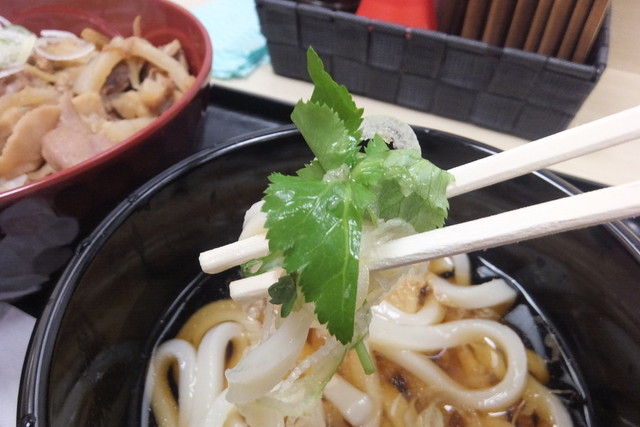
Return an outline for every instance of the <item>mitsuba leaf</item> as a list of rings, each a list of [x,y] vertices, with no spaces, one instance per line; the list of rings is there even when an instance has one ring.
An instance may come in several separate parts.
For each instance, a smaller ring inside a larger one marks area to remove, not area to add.
[[[293,177],[272,173],[262,209],[267,213],[266,227],[271,254],[261,259],[257,274],[280,265],[289,273],[270,288],[271,303],[282,304],[281,313],[286,317],[295,306],[301,292],[306,302],[313,303],[318,320],[343,344],[353,343],[358,284],[360,245],[363,221],[370,220],[401,218],[413,225],[417,231],[424,231],[443,225],[448,206],[444,191],[452,177],[421,157],[417,150],[393,150],[377,135],[362,148],[359,128],[362,122],[362,109],[358,109],[346,88],[337,84],[325,71],[319,56],[310,47],[307,52],[309,73],[316,87],[309,102],[297,102],[291,117],[316,157]]]
[[[401,218],[412,224],[418,233],[443,226],[447,215],[449,205],[446,196],[446,189],[453,178],[451,174],[440,169],[424,158],[417,151],[409,150],[391,150],[384,162],[384,176],[377,188],[379,216],[385,219]],[[397,194],[401,194],[404,198],[398,198]]]
[[[346,87],[342,85],[338,85],[324,69],[324,65],[321,59],[312,47],[309,47],[307,51],[307,66],[308,72],[314,84],[314,90],[310,99],[311,102],[324,104],[331,108],[343,121],[348,132],[359,142],[361,134],[359,130],[362,121],[363,109],[357,107]]]
[[[299,177],[315,180],[322,180],[326,172],[320,163],[317,159],[315,159],[304,167],[296,172]]]
[[[337,168],[345,164],[352,166],[358,150],[358,142],[351,135],[339,115],[327,105],[314,102],[304,102],[300,101],[296,105],[291,115],[292,120],[299,130],[316,157],[321,166],[327,171]]]
[[[353,178],[369,188],[376,196],[376,201],[370,208],[379,218],[386,219],[400,218],[408,222],[419,232],[431,230],[442,226],[447,216],[448,208],[448,201],[446,197],[446,189],[452,179],[452,175],[423,158],[419,152],[411,149],[393,150],[389,149],[380,137],[376,135],[369,143],[366,150],[366,157],[361,159],[352,172]]]
[[[373,202],[373,194],[363,186],[355,182],[326,182],[272,173],[270,179],[271,183],[266,192],[264,209],[269,213],[266,224],[270,249],[282,251],[284,255],[284,268],[290,274],[295,273],[306,301],[314,302],[317,317],[339,341],[346,344],[353,336],[359,261],[360,242],[363,213],[368,205]]]
[[[282,317],[287,317],[293,308],[297,298],[297,287],[295,282],[291,276],[286,275],[278,279],[276,283],[269,287],[268,292],[271,298],[270,301],[273,304],[281,304],[281,308],[280,313]]]

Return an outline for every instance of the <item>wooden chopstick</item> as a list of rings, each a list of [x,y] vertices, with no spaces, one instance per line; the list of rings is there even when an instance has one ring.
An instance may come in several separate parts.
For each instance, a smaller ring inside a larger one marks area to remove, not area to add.
[[[478,160],[449,170],[456,180],[447,188],[447,197],[451,197],[519,176],[567,160],[635,139],[640,137],[640,105],[627,110],[566,130]]]
[[[393,240],[382,245],[377,249],[367,265],[370,270],[380,270],[410,264],[435,258],[485,249],[561,232],[567,231],[640,215],[640,180],[632,183],[592,191],[499,214]]]

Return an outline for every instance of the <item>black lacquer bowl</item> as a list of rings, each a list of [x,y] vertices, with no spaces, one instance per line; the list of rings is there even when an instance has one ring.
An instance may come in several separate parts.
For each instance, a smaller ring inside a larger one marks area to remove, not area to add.
[[[270,171],[292,173],[313,157],[296,130],[288,126],[197,154],[155,178],[137,191],[108,216],[79,249],[60,280],[36,328],[27,357],[19,399],[19,426],[95,425],[139,425],[145,414],[142,402],[144,376],[151,349],[168,325],[185,313],[224,293],[229,274],[206,278],[199,276],[198,253],[237,239],[245,210],[262,196]],[[556,334],[570,368],[574,371],[588,409],[578,409],[578,424],[598,426],[621,426],[640,425],[640,305],[640,242],[621,222],[542,238],[474,254],[519,282],[539,312],[534,318],[547,321]],[[564,196],[577,190],[551,173],[535,173],[451,199],[450,221],[460,222]],[[493,153],[484,145],[440,132],[417,128],[425,156],[441,167],[447,169]]]

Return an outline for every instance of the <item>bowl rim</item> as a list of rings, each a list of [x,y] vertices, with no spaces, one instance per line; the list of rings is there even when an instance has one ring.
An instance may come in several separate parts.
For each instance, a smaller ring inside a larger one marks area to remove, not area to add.
[[[95,166],[102,165],[114,158],[130,150],[139,143],[143,141],[151,134],[161,130],[174,118],[196,97],[198,92],[211,84],[210,76],[213,57],[213,48],[211,39],[205,27],[199,19],[191,12],[177,3],[167,0],[153,0],[162,4],[178,13],[190,18],[198,33],[203,34],[204,48],[204,54],[199,72],[194,77],[193,83],[183,95],[149,125],[104,151],[71,167],[53,173],[41,179],[19,187],[9,190],[0,193],[0,206],[7,205],[21,198],[59,185],[68,179],[83,175]]]
[[[31,426],[35,423],[47,425],[49,415],[45,406],[46,398],[41,400],[38,391],[47,390],[47,382],[51,366],[51,358],[62,319],[61,315],[72,297],[77,279],[86,271],[88,263],[100,250],[108,237],[140,207],[146,203],[147,199],[162,190],[164,186],[203,165],[231,151],[285,137],[302,135],[294,125],[284,125],[235,137],[219,145],[202,150],[180,161],[154,177],[141,186],[116,206],[78,246],[59,279],[55,285],[42,314],[36,321],[26,354],[21,377],[18,399],[18,421],[21,426]],[[605,227],[608,234],[615,238],[640,264],[640,237],[619,220],[595,227]],[[502,151],[484,143],[446,132],[418,126],[412,126],[415,131],[455,139],[457,143],[472,147],[489,156]],[[541,170],[530,173],[569,196],[583,192],[558,175],[548,170]]]

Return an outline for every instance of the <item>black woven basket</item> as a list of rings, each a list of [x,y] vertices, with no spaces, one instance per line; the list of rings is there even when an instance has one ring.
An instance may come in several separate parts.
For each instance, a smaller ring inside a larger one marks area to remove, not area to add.
[[[326,68],[337,82],[344,85],[353,93],[481,126],[528,139],[536,139],[565,129],[569,124],[599,79],[606,66],[609,38],[609,16],[605,21],[587,63],[581,64],[511,48],[498,48],[485,43],[439,32],[405,27],[289,0],[255,0],[263,34],[266,38],[274,73],[296,79],[309,80],[306,68],[306,49],[310,44],[323,59]]]

